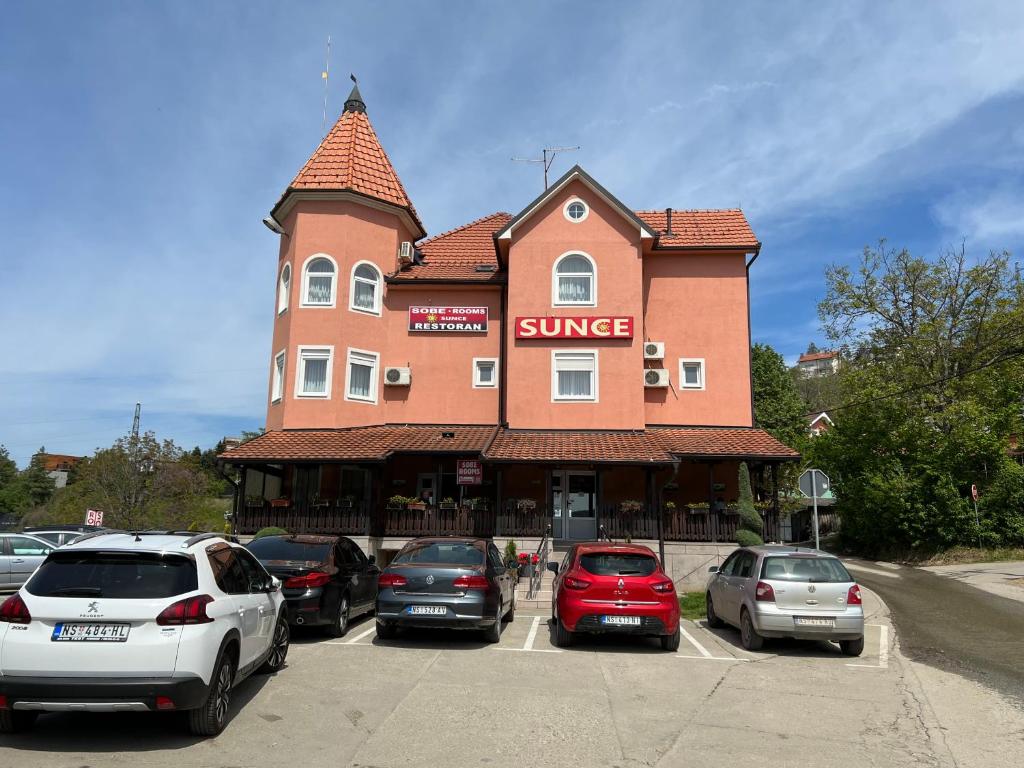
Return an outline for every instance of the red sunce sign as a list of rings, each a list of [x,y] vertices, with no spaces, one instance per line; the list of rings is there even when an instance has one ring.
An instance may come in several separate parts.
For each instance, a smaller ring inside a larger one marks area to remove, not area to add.
[[[610,317],[605,315],[594,317],[517,317],[515,323],[515,335],[517,339],[562,338],[599,339],[603,338],[628,339],[633,338],[633,316]]]
[[[460,332],[483,333],[487,332],[488,326],[488,307],[435,307],[413,306],[409,308],[408,321],[408,330],[412,332]]]
[[[478,485],[482,484],[482,463],[478,460],[458,460],[457,465],[457,485]]]

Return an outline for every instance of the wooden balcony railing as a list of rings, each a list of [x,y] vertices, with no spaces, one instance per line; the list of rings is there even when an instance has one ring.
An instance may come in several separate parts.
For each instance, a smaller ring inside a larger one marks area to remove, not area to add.
[[[279,505],[271,502],[255,502],[248,500],[240,509],[236,523],[236,532],[242,534],[253,534],[265,527],[279,527],[291,533],[308,533],[350,535],[366,535],[369,531],[370,514],[368,504],[360,503],[338,505],[333,503],[291,502]]]

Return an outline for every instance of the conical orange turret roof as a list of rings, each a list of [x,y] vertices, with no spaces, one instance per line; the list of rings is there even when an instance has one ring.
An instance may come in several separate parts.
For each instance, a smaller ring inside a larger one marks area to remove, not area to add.
[[[293,180],[275,207],[272,214],[276,214],[293,192],[314,191],[350,191],[397,206],[407,211],[420,231],[419,236],[425,236],[426,232],[396,172],[370,123],[358,86],[354,86],[346,102],[341,116]]]

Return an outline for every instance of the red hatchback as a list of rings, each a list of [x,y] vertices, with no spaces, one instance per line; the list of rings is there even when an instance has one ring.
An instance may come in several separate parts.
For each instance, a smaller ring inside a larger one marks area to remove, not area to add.
[[[594,542],[577,544],[570,549],[560,566],[552,562],[547,565],[556,574],[553,587],[552,617],[556,624],[556,645],[563,647],[570,645],[576,633],[621,633],[659,637],[664,650],[677,651],[680,641],[680,609],[673,582],[663,570],[654,552],[646,546]]]

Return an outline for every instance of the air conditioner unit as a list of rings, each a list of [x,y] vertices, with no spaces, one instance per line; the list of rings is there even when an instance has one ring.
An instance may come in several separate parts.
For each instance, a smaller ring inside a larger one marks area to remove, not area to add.
[[[388,386],[411,386],[411,369],[408,367],[386,367],[384,375],[384,384]]]
[[[658,342],[648,341],[644,343],[644,360],[660,360],[664,359],[665,346],[665,342]]]
[[[414,262],[414,250],[412,242],[408,241],[403,241],[400,245],[398,258],[401,266],[405,266]]]
[[[663,388],[669,386],[669,371],[666,369],[648,369],[644,371],[644,386],[648,388]]]

